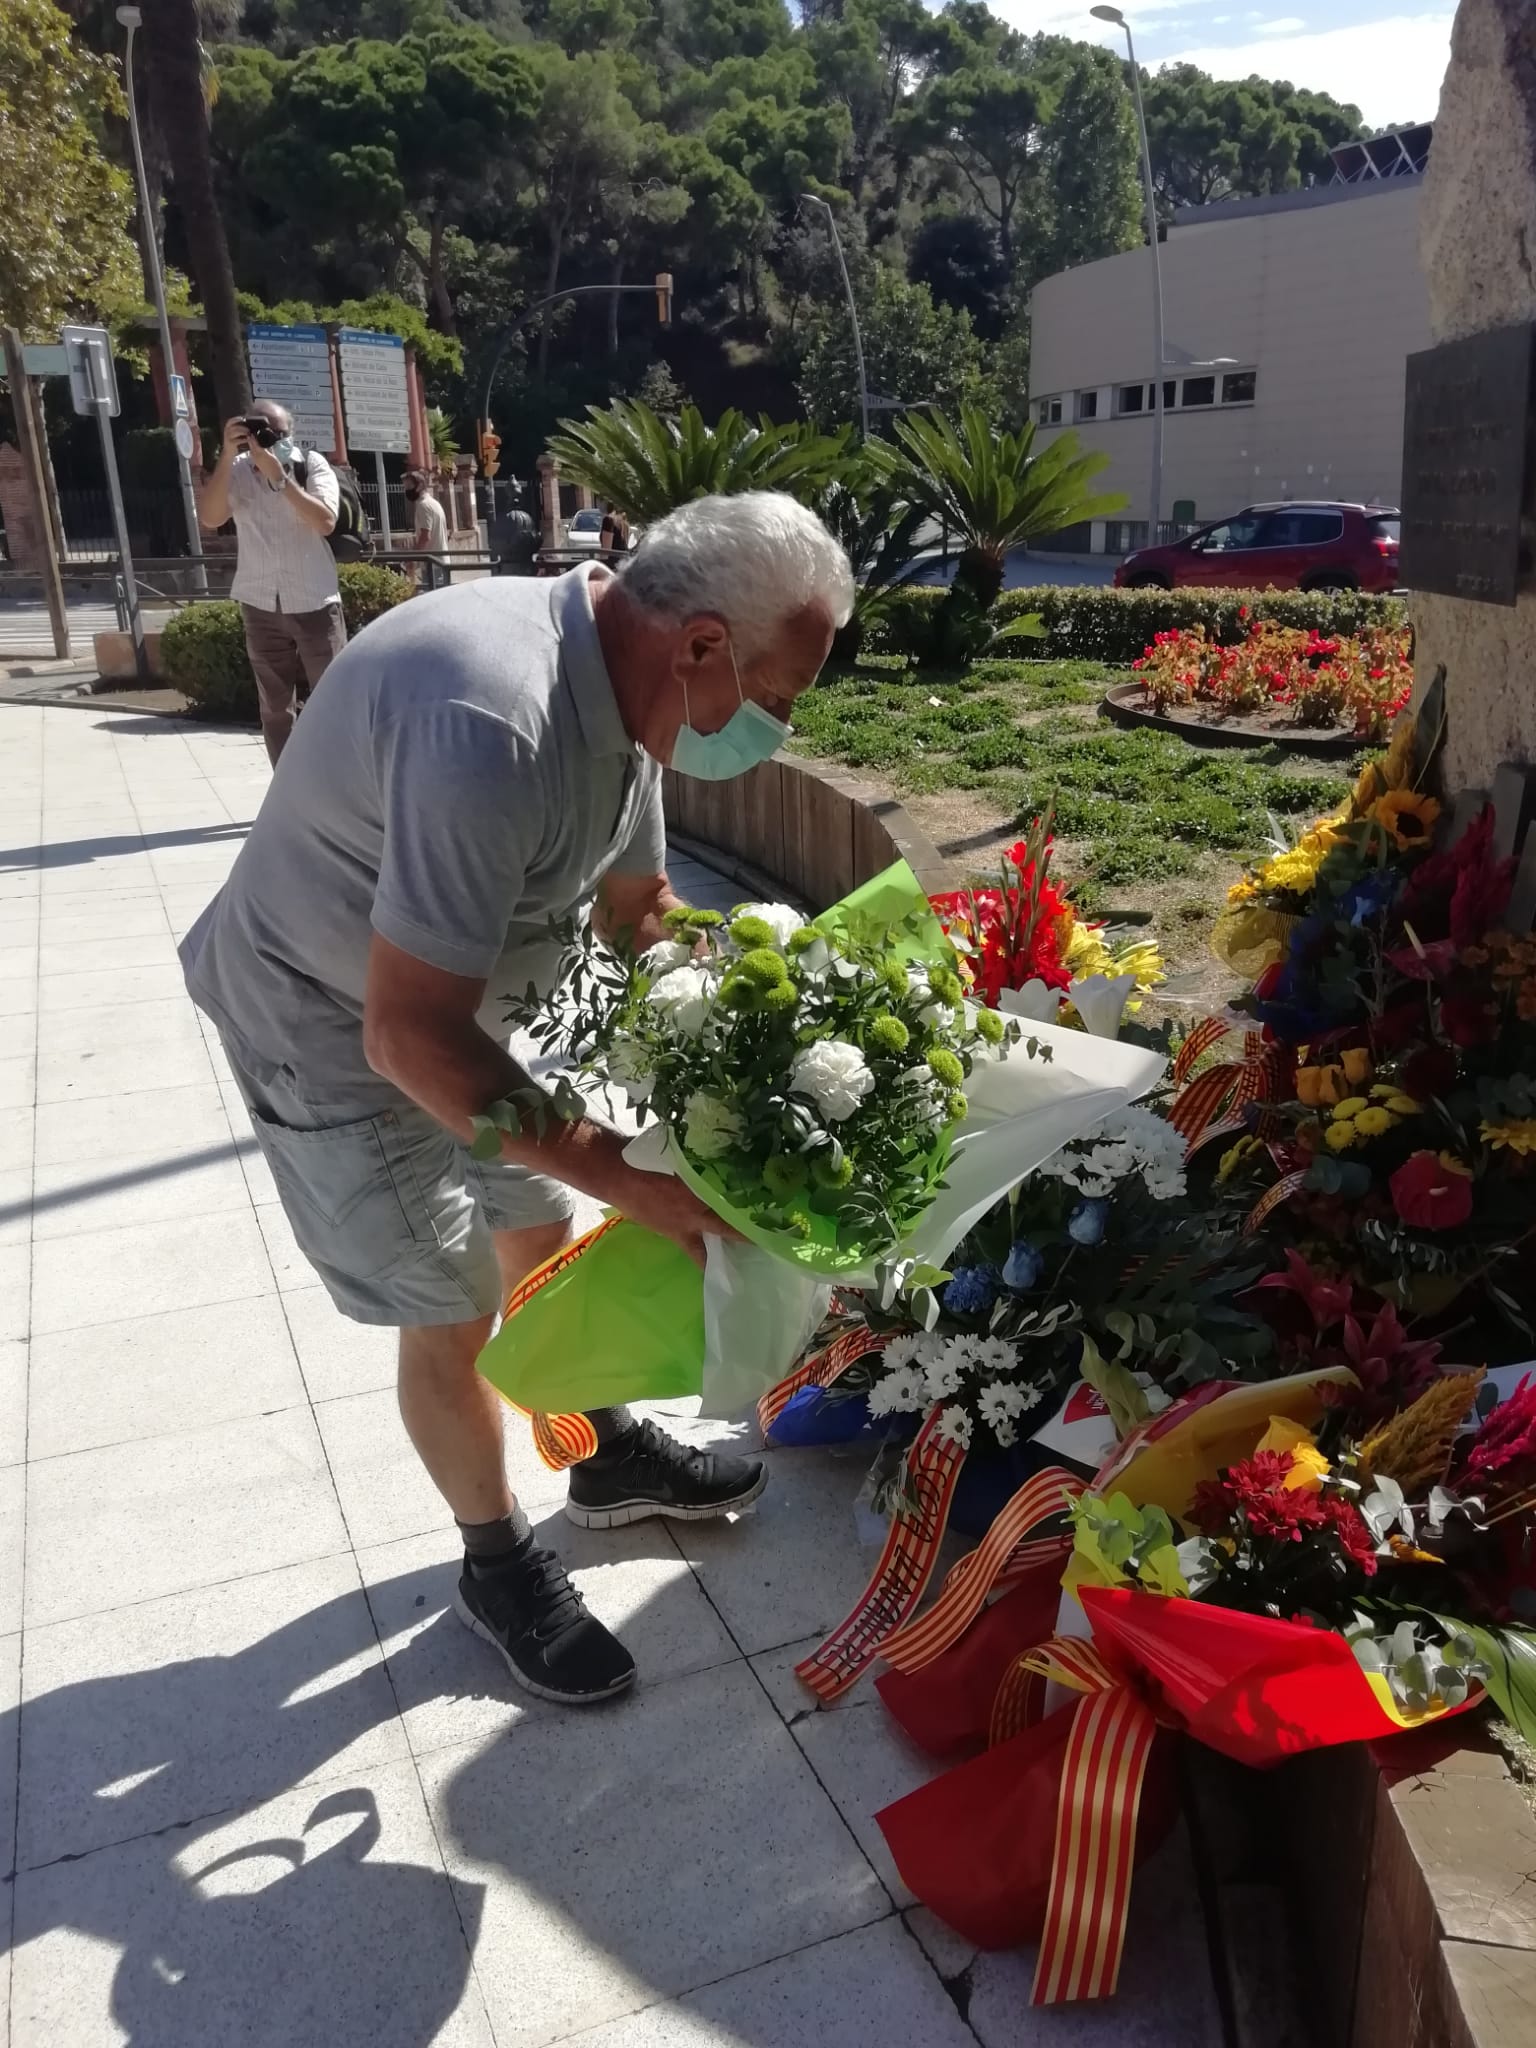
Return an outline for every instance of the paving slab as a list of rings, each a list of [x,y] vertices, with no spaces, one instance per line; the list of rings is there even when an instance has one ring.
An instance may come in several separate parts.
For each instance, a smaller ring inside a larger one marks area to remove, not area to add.
[[[470,1950],[480,1933],[481,1896],[470,1881],[449,1890],[415,1769],[408,1761],[351,1773],[340,1785],[308,1784],[184,1834],[143,1837],[17,1877],[11,2048],[98,2048],[122,2040],[168,2048],[444,2048],[494,2048]]]
[[[499,1739],[430,1753],[421,1770],[454,1884],[485,1886],[483,1939],[476,1955],[499,2048],[535,2048],[889,1915],[891,1903],[750,1673],[737,1664],[675,1680],[580,1716],[526,1717]]]
[[[23,1340],[0,1341],[0,1468],[22,1464],[26,1456],[28,1365],[28,1346]]]

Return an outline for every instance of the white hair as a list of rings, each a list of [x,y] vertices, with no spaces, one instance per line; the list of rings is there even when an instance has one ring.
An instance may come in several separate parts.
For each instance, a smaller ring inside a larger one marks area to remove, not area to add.
[[[846,623],[852,614],[856,584],[847,554],[819,518],[788,494],[756,490],[733,495],[715,495],[685,503],[648,528],[636,552],[620,572],[625,592],[642,609],[675,622],[709,612],[727,620],[742,655],[756,655],[772,644],[787,619],[811,604],[821,604],[837,627]]]

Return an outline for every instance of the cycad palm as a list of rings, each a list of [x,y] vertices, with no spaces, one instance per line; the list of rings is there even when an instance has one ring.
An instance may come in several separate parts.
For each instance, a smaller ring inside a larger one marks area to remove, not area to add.
[[[1039,453],[1034,452],[1035,427],[1029,423],[1017,433],[997,433],[980,407],[963,406],[958,429],[940,409],[896,419],[893,427],[899,446],[879,456],[895,489],[958,533],[964,546],[955,579],[989,606],[1000,591],[1008,549],[1080,522],[1110,515],[1127,504],[1123,494],[1093,494],[1087,487],[1109,462],[1106,454],[1081,452],[1074,432],[1066,431]]]
[[[806,500],[840,473],[847,459],[851,429],[826,436],[801,423],[778,426],[763,418],[756,426],[732,408],[711,429],[695,406],[684,407],[675,421],[665,419],[639,400],[616,400],[606,409],[590,408],[584,422],[565,420],[548,446],[565,475],[586,486],[638,524],[650,524],[681,504],[711,494],[732,494],[754,489],[781,490]]]

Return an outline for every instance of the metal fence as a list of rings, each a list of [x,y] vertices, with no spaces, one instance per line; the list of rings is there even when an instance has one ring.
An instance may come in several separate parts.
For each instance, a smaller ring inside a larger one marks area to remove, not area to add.
[[[150,559],[187,555],[188,551],[185,522],[179,491],[160,489],[124,489],[123,496],[132,554]],[[105,487],[60,489],[59,502],[64,531],[64,561],[77,564],[115,560],[116,550],[109,494]]]

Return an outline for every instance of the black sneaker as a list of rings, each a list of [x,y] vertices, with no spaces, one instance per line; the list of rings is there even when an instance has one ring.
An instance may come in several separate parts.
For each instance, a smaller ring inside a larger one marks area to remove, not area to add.
[[[679,1443],[647,1419],[571,1470],[566,1516],[578,1526],[591,1529],[611,1529],[658,1516],[681,1520],[711,1519],[747,1508],[759,1498],[768,1482],[764,1463],[699,1450]]]
[[[636,1675],[634,1661],[623,1646],[587,1609],[554,1552],[536,1546],[530,1536],[518,1551],[487,1566],[466,1559],[454,1600],[454,1610],[472,1633],[498,1648],[514,1678],[533,1695],[563,1704],[586,1704],[608,1699],[630,1687]]]

